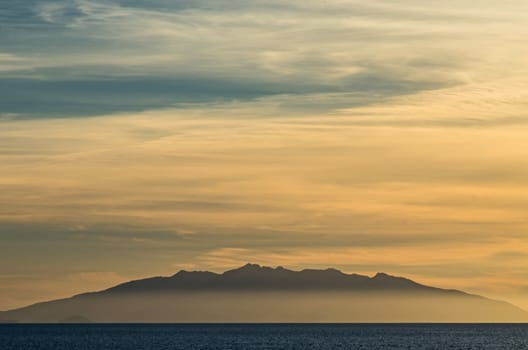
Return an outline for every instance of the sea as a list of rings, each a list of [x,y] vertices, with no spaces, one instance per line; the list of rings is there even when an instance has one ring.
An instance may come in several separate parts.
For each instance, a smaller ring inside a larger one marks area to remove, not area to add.
[[[280,349],[297,350],[318,349],[322,350],[337,349],[364,349],[368,350],[387,349],[458,349],[462,350],[479,349],[503,349],[507,350],[528,349],[528,324],[88,324],[42,325],[2,324],[0,328],[0,350],[166,350],[209,349],[213,350]]]

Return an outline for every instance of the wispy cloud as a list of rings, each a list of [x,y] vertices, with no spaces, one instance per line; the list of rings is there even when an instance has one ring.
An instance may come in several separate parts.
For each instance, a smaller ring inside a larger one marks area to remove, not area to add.
[[[500,11],[489,21],[490,11],[498,9],[489,5],[476,11],[461,2],[453,8],[437,5],[424,6],[417,3],[369,2],[363,1],[335,2],[278,2],[188,1],[169,4],[165,2],[69,1],[23,2],[1,14],[7,38],[5,49],[9,55],[24,58],[25,63],[3,65],[5,79],[3,85],[23,85],[20,89],[26,89],[38,79],[42,88],[30,90],[24,95],[36,110],[23,109],[23,103],[6,95],[11,89],[1,88],[5,97],[4,112],[53,115],[102,114],[124,110],[142,110],[169,106],[182,102],[205,102],[212,99],[227,100],[245,100],[270,95],[284,95],[307,96],[311,94],[328,95],[327,112],[343,106],[342,102],[334,107],[332,93],[356,93],[365,105],[383,101],[386,97],[403,95],[419,91],[462,84],[491,59],[480,43],[493,43],[497,28],[511,26],[512,13],[508,7]],[[146,86],[139,95],[129,91],[129,86]],[[238,87],[234,93],[223,93],[225,85]],[[110,100],[122,101],[109,104],[100,95],[102,90]],[[35,27],[20,27],[21,18]],[[68,106],[61,98],[69,100]],[[187,94],[180,93],[185,87]]]

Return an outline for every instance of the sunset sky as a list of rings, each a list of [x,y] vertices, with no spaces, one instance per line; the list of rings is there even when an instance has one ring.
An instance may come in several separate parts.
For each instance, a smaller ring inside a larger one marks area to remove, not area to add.
[[[352,273],[372,274],[382,271],[440,287],[454,288],[506,300],[528,309],[528,4],[527,0],[437,1],[409,0],[62,0],[6,0],[0,6],[0,310],[112,286],[119,282],[155,275],[171,275],[180,269],[221,271],[250,262],[293,269],[334,267]]]

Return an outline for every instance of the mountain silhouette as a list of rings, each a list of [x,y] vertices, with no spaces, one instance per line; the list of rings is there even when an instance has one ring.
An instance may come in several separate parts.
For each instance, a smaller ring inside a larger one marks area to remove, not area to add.
[[[157,277],[127,282],[98,293],[108,294],[121,293],[162,292],[187,291],[299,291],[367,291],[390,292],[399,291],[437,293],[463,293],[455,290],[450,291],[419,284],[409,279],[393,276],[383,273],[379,273],[372,277],[356,274],[346,274],[336,269],[331,268],[324,270],[307,269],[300,271],[294,271],[281,267],[273,268],[249,263],[239,268],[227,271],[221,274],[205,271],[196,271],[190,272],[182,270],[170,277]]]
[[[273,268],[252,264],[246,265],[220,274],[206,271],[180,271],[171,277],[155,277],[127,282],[102,291],[81,294],[70,298],[41,303],[18,309],[0,313],[0,320],[11,320],[15,322],[75,322],[79,320],[95,322],[520,322],[528,320],[528,313],[506,302],[497,301],[455,290],[441,289],[420,284],[406,278],[393,276],[381,272],[372,277],[356,274],[347,274],[335,269],[293,271],[282,267]]]

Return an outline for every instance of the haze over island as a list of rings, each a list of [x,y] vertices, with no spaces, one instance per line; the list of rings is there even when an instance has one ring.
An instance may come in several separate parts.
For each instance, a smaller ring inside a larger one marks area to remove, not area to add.
[[[241,267],[218,274],[207,271],[181,271],[169,277],[154,277],[127,282],[101,291],[85,293],[65,299],[39,303],[15,310],[0,313],[0,323],[161,323],[255,323],[374,322],[528,322],[528,312],[506,302],[493,300],[459,291],[426,286],[402,277],[391,276],[381,272],[372,277],[355,274],[346,274],[336,269],[330,268],[323,270],[308,269],[295,271],[279,267],[273,268],[249,263]]]
[[[0,8],[0,310],[14,309],[45,300],[57,299],[154,275],[170,276],[179,269],[221,272],[250,262],[296,270],[336,268],[344,272],[373,276],[380,271],[432,285],[505,300],[528,310],[528,79],[528,4],[525,0],[471,2],[467,0],[434,2],[411,0],[246,1],[234,0],[16,0]]]

